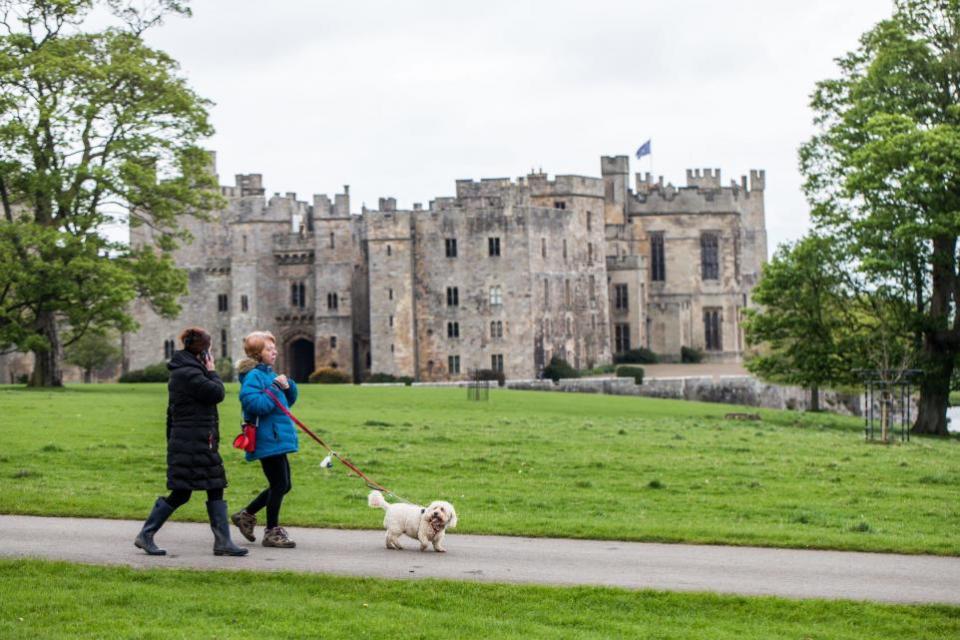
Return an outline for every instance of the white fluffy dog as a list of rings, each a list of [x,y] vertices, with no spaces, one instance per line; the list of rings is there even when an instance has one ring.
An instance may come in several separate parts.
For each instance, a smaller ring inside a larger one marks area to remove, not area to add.
[[[445,552],[443,541],[446,529],[456,527],[457,515],[452,505],[445,501],[434,501],[426,508],[406,503],[388,503],[379,491],[373,490],[368,497],[368,505],[373,508],[380,508],[385,511],[384,524],[386,531],[386,548],[400,550],[399,538],[402,533],[420,542],[420,550],[424,551],[431,542],[436,552]]]

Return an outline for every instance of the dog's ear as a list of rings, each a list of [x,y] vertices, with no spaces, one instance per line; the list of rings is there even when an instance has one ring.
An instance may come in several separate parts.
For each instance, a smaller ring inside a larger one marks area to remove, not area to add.
[[[451,518],[448,524],[448,528],[455,528],[457,524],[457,515],[455,510],[452,505],[453,504],[448,504],[451,514]]]

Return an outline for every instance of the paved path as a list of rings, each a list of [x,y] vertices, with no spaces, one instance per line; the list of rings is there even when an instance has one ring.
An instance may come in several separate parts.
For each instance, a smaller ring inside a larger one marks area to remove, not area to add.
[[[404,539],[405,551],[389,551],[383,546],[383,531],[288,528],[290,535],[299,544],[296,550],[267,549],[250,542],[250,555],[241,559],[212,556],[212,535],[207,524],[169,522],[157,536],[157,542],[171,554],[164,557],[148,557],[131,544],[141,524],[133,521],[15,516],[0,516],[0,556],[13,557],[28,556],[95,564],[206,569],[284,570],[408,579],[424,578],[563,585],[583,584],[679,591],[706,591],[751,595],[774,595],[795,598],[840,598],[908,603],[934,602],[960,604],[960,558],[780,549],[465,535],[447,534],[447,553],[419,552],[416,541]]]

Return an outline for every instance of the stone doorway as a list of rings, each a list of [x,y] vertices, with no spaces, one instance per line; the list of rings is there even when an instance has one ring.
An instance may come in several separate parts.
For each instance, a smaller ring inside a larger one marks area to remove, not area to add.
[[[290,343],[288,348],[289,375],[298,383],[307,383],[310,375],[314,370],[315,362],[315,346],[313,342],[305,338],[299,338]]]

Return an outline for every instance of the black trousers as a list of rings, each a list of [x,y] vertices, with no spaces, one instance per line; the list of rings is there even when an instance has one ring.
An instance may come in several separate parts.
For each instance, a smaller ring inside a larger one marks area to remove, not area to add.
[[[178,508],[189,501],[192,494],[192,490],[181,489],[171,490],[170,495],[164,500],[174,509]],[[222,488],[212,489],[207,490],[207,497],[208,501],[215,501],[222,500],[224,492]]]
[[[292,486],[290,467],[286,453],[274,456],[270,456],[260,459],[263,472],[270,486],[259,494],[245,509],[249,514],[255,514],[265,506],[267,510],[267,528],[273,528],[279,525],[279,513],[285,494],[291,490]]]

